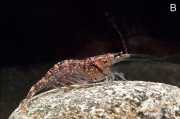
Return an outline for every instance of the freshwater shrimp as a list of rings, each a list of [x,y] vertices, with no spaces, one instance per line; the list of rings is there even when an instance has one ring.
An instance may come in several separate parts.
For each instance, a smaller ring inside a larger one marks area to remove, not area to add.
[[[110,67],[119,62],[131,56],[129,55],[131,54],[124,54],[121,52],[118,53],[109,53],[92,57],[87,58],[83,60],[66,60],[59,62],[58,63],[54,65],[54,67],[49,70],[45,76],[34,85],[31,88],[27,96],[25,97],[28,98],[28,99],[35,95],[36,93],[47,87],[54,86],[52,85],[68,86],[74,84],[87,84],[97,82],[101,80],[106,78],[106,79],[111,77],[114,78],[114,74],[120,76],[123,80],[123,76],[122,75],[115,72],[114,73],[112,72],[111,71]]]
[[[38,92],[44,89],[44,88],[56,85],[64,86],[65,87],[74,84],[88,84],[101,81],[101,80],[111,78],[112,78],[113,81],[116,78],[115,75],[119,76],[121,79],[125,80],[123,74],[117,73],[115,72],[113,73],[110,68],[116,63],[117,63],[126,59],[130,57],[131,54],[128,54],[127,48],[124,40],[116,25],[115,24],[110,18],[106,12],[106,14],[109,18],[118,32],[122,40],[123,45],[125,50],[125,54],[121,53],[123,52],[115,53],[109,53],[105,54],[87,58],[83,60],[66,60],[59,62],[58,63],[54,65],[54,67],[49,70],[46,75],[39,80],[36,84],[32,86],[29,92],[26,97],[28,99],[35,95]]]

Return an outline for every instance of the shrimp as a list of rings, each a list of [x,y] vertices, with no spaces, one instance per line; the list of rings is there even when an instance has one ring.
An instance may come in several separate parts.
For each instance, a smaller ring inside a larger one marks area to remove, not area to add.
[[[115,74],[121,77],[122,79],[122,76],[115,72],[116,73],[111,72],[111,71],[110,67],[119,62],[125,59],[130,57],[130,54],[124,54],[121,52],[117,53],[109,53],[92,57],[87,58],[83,60],[66,60],[59,62],[53,66],[54,67],[50,69],[45,76],[34,85],[31,88],[27,96],[25,97],[28,99],[35,95],[38,92],[47,87],[54,86],[54,85],[67,86],[75,84],[88,84],[100,81],[103,79],[110,77],[114,77]]]

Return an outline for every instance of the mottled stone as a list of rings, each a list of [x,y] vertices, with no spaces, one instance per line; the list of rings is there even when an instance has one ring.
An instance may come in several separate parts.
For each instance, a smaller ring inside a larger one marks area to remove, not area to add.
[[[129,119],[166,119],[164,118],[173,119],[180,119],[180,88],[174,86],[161,83],[148,82],[138,81],[129,81],[125,82],[121,81],[117,81],[112,84],[113,85],[101,83],[93,86],[81,86],[80,88],[76,88],[70,89],[66,88],[54,89],[43,93],[39,95],[35,96],[28,101],[24,100],[20,105],[11,115],[9,119],[32,119],[36,118],[40,119],[49,118],[54,118],[52,119],[59,118],[68,119],[70,118],[77,119],[81,118],[86,119],[96,118],[113,119],[122,119],[120,118]]]

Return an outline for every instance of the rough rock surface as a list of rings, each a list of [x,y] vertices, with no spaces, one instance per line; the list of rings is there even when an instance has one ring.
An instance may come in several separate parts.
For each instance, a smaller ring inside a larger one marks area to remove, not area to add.
[[[27,100],[23,100],[19,107],[12,113],[9,119],[24,119],[39,118],[37,119],[52,118],[54,119],[59,118],[64,118],[70,119],[68,118],[79,119],[79,118],[88,119],[97,118],[112,119],[167,119],[165,118],[172,119],[180,119],[180,88],[173,86],[161,83],[148,82],[138,81],[129,81],[125,82],[121,81],[117,81],[112,84],[106,84],[102,83],[92,86],[82,86],[78,88],[72,88],[74,89],[66,88],[54,89],[43,93],[32,98],[28,102]]]

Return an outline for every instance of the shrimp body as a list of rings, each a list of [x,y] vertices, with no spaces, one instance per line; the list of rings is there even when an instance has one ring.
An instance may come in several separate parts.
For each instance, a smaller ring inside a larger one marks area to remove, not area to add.
[[[124,59],[129,57],[130,55],[131,54],[113,53],[106,53],[108,54],[100,55],[96,56],[87,58],[83,60],[66,60],[59,62],[53,66],[54,67],[50,69],[45,76],[34,85],[31,88],[27,96],[25,97],[28,98],[28,99],[35,95],[36,93],[47,87],[54,86],[54,85],[67,86],[74,84],[80,84],[96,82],[105,77],[112,74],[110,67],[116,63],[121,61]]]

